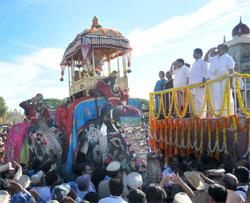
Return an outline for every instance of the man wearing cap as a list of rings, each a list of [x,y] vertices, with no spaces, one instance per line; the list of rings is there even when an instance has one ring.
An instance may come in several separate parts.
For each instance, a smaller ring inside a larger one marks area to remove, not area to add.
[[[42,200],[46,202],[50,200],[51,200],[51,189],[52,185],[55,185],[59,180],[59,176],[55,170],[53,170],[46,173],[45,178],[45,185],[32,188],[32,190],[36,191],[40,196]]]
[[[191,199],[189,197],[186,193],[182,192],[178,192],[180,193],[175,194],[174,198],[173,203],[192,203]]]
[[[70,186],[66,184],[61,184],[63,185],[58,185],[54,187],[51,194],[52,196],[52,200],[56,200],[60,202],[62,202],[65,197],[69,194],[70,190]]]
[[[80,176],[76,179],[77,187],[78,185],[77,192],[78,200],[83,200],[85,196],[88,192],[96,192],[95,188],[92,182],[91,181],[90,175],[86,174],[81,176]]]
[[[192,85],[198,83],[205,82],[205,81],[208,77],[208,73],[209,63],[205,62],[202,58],[203,54],[202,49],[198,48],[196,48],[195,50],[194,48],[193,56],[195,60],[190,69],[189,78],[189,85]],[[201,87],[194,88],[190,91],[192,91],[193,101],[194,99],[195,110],[196,114],[199,114],[201,111],[205,101],[204,99],[205,97],[205,88],[200,86]],[[201,116],[203,119],[206,115],[206,111],[205,111],[204,111]],[[206,106],[205,109],[206,110]]]
[[[143,180],[141,174],[140,174],[136,172],[132,172],[128,174],[125,179],[126,182],[124,182],[124,197],[128,197],[127,196],[131,190],[137,189],[142,190]]]
[[[110,179],[117,179],[121,178],[120,167],[120,163],[117,161],[112,161],[107,167],[106,169],[108,177],[105,178],[105,180],[101,181],[98,186],[98,193],[99,199],[104,198],[110,195],[111,193],[110,194],[109,183]]]
[[[132,189],[142,189],[143,181],[141,174],[140,174],[136,172],[132,172],[128,174],[127,179],[127,185],[129,190]]]

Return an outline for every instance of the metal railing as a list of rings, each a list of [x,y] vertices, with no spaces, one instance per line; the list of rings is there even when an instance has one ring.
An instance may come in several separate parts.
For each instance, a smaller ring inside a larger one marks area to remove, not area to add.
[[[199,83],[191,85],[178,88],[167,89],[159,92],[150,93],[150,105],[149,109],[150,117],[154,119],[159,119],[175,117],[177,118],[190,117],[194,117],[205,118],[210,117],[214,118],[219,117],[226,117],[234,114],[243,116],[250,117],[250,75],[248,74],[235,73],[227,75],[215,80],[209,80],[204,83]]]

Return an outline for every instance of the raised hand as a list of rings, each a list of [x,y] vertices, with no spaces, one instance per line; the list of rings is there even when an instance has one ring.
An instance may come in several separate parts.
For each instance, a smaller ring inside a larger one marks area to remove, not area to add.
[[[183,182],[178,173],[176,174],[178,175],[174,174],[172,175],[172,179],[175,184],[181,185],[182,183]]]
[[[76,201],[75,201],[70,197],[66,197],[63,199],[63,203],[76,203]]]
[[[9,188],[13,189],[15,192],[19,192],[23,191],[24,188],[18,183],[14,181],[9,181]]]

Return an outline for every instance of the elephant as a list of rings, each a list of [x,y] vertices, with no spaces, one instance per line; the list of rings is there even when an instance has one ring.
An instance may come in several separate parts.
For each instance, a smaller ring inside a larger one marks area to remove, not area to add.
[[[91,120],[85,124],[79,133],[79,140],[77,154],[77,162],[85,162],[83,161],[91,162],[93,161],[98,164],[106,165],[113,160],[117,160],[121,162],[123,168],[129,171],[133,170],[137,170],[144,161],[145,163],[146,155],[149,150],[147,142],[147,129],[146,127],[143,113],[138,109],[132,106],[128,105],[117,105],[119,106],[112,107],[108,109],[104,112],[96,119]]]

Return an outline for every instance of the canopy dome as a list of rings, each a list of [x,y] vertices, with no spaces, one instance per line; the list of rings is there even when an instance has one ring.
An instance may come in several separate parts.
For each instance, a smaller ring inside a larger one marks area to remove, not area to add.
[[[104,28],[99,24],[97,16],[92,19],[92,25],[90,29],[86,29],[82,32],[77,35],[74,40],[70,43],[66,49],[63,57],[62,64],[69,64],[71,59],[82,61],[86,61],[90,57],[89,54],[91,49],[95,49],[95,55],[103,60],[109,60],[118,56],[124,55],[132,50],[127,39],[119,32],[113,29],[108,28]]]
[[[126,40],[124,36],[119,32],[113,29],[107,28],[101,28],[103,27],[99,24],[98,20],[99,19],[95,16],[92,21],[92,25],[91,29],[87,29],[83,31],[82,35],[88,35],[99,36],[103,36],[119,38]]]
[[[232,37],[239,36],[247,34],[250,34],[250,30],[248,26],[247,25],[242,23],[241,18],[239,24],[234,27],[232,31]]]

